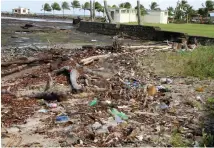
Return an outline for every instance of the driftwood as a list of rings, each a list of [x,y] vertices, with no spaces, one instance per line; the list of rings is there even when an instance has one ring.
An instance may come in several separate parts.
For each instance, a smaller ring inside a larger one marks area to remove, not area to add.
[[[22,65],[8,70],[6,71],[4,71],[0,74],[3,76],[9,75],[13,73],[18,72],[22,70],[28,66],[26,65]]]
[[[24,64],[28,64],[36,62],[41,62],[41,61],[45,62],[53,59],[53,56],[47,56],[45,57],[36,58],[32,57],[26,59],[28,60],[19,60],[8,62],[1,63],[1,66],[4,67],[9,66],[13,64],[21,65]]]
[[[164,48],[169,48],[169,46],[159,46],[153,45],[149,45],[147,46],[143,45],[141,46],[122,46],[122,48],[129,49],[134,49],[147,48],[153,48],[158,49],[161,48],[159,49]]]
[[[89,45],[86,45],[82,46],[82,49],[95,49],[98,50],[96,49],[105,50],[112,50],[113,48],[113,46],[99,46]]]
[[[77,78],[78,80],[79,75],[78,71],[75,69],[70,70],[70,67],[68,66],[64,66],[66,67],[62,67],[61,69],[55,71],[56,74],[59,75],[64,74],[62,75],[66,76],[68,82],[71,86],[72,90],[76,92],[81,92],[82,90],[82,86],[77,83]]]
[[[89,57],[85,59],[82,59],[80,62],[80,64],[86,65],[92,63],[94,61],[107,58],[111,56],[117,56],[120,54],[104,54],[106,55],[101,55]]]

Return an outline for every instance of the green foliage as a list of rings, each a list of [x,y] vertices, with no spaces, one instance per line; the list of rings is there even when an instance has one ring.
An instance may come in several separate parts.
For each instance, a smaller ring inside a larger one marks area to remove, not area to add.
[[[60,5],[56,2],[54,2],[51,6],[54,12],[54,10],[60,11],[61,9]]]
[[[205,3],[205,8],[209,11],[210,11],[214,10],[214,1],[211,0],[207,0]],[[203,4],[203,6],[204,6],[204,5]]]
[[[118,6],[121,8],[125,8],[129,9],[133,7],[132,6],[129,2],[124,2],[126,3],[122,3]]]
[[[112,8],[119,8],[115,5],[113,5]]]
[[[140,4],[141,14],[143,17],[146,13],[147,15],[147,12],[145,8],[142,4]],[[137,6],[134,8],[137,9]]]
[[[192,145],[187,141],[186,142],[183,138],[182,140],[181,134],[177,133],[173,133],[173,136],[172,134],[170,142],[173,147],[187,147]]]
[[[103,12],[104,8],[103,10],[103,6],[98,2],[95,2],[95,10],[97,10],[99,12]]]
[[[170,6],[170,7],[167,8],[168,12],[169,17],[170,16],[174,16],[174,8]]]
[[[80,2],[77,0],[73,0],[73,2],[71,2],[71,6],[73,9],[76,8],[80,8]]]
[[[44,12],[45,11],[49,11],[48,12],[52,11],[52,10],[51,6],[47,3],[45,3],[43,7]]]
[[[66,10],[70,10],[68,2],[64,1],[62,4],[62,6],[61,6],[63,10],[65,9]]]
[[[192,76],[202,78],[206,78],[211,77],[209,78],[214,78],[214,53],[213,46],[209,46],[211,47],[202,47],[198,48],[191,52],[188,52],[186,51],[182,53],[174,53],[168,54],[158,55],[162,61],[162,65],[165,71],[165,73],[173,75]]]
[[[203,131],[202,134],[202,140],[200,144],[201,147],[213,147],[214,145],[214,135],[213,135],[206,133]]]
[[[160,6],[155,2],[151,2],[151,5],[149,6],[151,10],[159,10],[161,9],[157,7]]]
[[[90,10],[90,3],[89,2],[85,2],[85,3],[86,4],[82,5],[82,9],[85,10]]]

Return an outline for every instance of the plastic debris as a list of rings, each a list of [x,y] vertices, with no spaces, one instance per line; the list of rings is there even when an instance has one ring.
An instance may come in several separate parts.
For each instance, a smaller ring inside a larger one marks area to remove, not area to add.
[[[89,103],[89,106],[95,106],[98,102],[97,98],[93,98],[95,99],[93,100]]]
[[[49,111],[45,109],[41,109],[39,110],[38,111],[38,112],[43,113],[47,113]]]
[[[123,123],[124,122],[120,117],[116,115],[115,117],[115,121],[118,123]]]
[[[174,81],[172,79],[166,78],[161,78],[160,81],[162,84],[170,84]]]
[[[171,91],[167,88],[161,85],[156,87],[158,92],[169,92]]]
[[[162,103],[157,106],[157,107],[163,110],[168,109],[170,107],[164,103]]]
[[[110,110],[111,114],[115,116],[118,116],[123,119],[126,120],[128,119],[128,117],[125,113],[121,112],[120,112],[116,109],[114,108]]]
[[[147,92],[149,96],[154,96],[157,92],[157,91],[156,87],[152,85],[148,85],[147,88]]]
[[[199,92],[204,92],[204,88],[202,87],[197,87],[195,90]]]
[[[108,104],[111,104],[112,102],[108,100],[104,101]]]
[[[94,40],[90,40],[93,42],[97,42],[97,40],[93,39]]]
[[[130,81],[126,80],[125,83],[129,89],[130,88],[132,87],[135,88],[142,88],[142,86],[139,81],[135,80]]]
[[[56,108],[57,106],[57,104],[55,103],[50,103],[46,105],[51,108]]]
[[[60,115],[62,116],[57,116],[56,119],[56,123],[64,123],[69,121],[69,117],[66,115]]]

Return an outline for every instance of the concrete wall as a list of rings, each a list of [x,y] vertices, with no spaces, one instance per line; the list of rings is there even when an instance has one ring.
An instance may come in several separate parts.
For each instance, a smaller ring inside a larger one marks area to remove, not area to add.
[[[201,45],[214,45],[214,38],[203,37],[199,36],[188,36],[188,35],[184,33],[167,31],[162,31],[159,27],[147,26],[133,25],[117,24],[113,24],[94,22],[89,22],[81,21],[79,26],[78,30],[81,31],[89,33],[97,33],[107,35],[116,35],[122,32],[131,36],[137,37],[143,40],[152,40],[157,41],[172,40],[177,41],[181,38],[185,38],[189,40],[188,41],[194,40],[195,37]]]
[[[12,13],[17,14],[29,14],[29,9],[23,8],[19,8],[17,9],[13,9]]]
[[[143,18],[143,22],[146,23],[158,23],[167,24],[168,22],[168,12],[166,15],[164,11],[151,11],[153,12],[148,12],[150,13],[142,17]]]
[[[110,11],[110,13],[114,13],[113,18],[114,22],[117,23],[122,23],[135,22],[137,21],[136,10],[132,9],[119,8],[115,9],[110,9],[109,13]]]

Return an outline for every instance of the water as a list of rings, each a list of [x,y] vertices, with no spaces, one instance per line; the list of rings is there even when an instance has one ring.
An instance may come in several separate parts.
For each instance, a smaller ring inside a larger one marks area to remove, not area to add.
[[[42,22],[56,22],[69,23],[73,23],[73,21],[71,20],[63,20],[49,19],[42,19],[28,18],[23,18],[9,17],[1,17],[1,19],[9,19],[20,20],[27,21]]]

